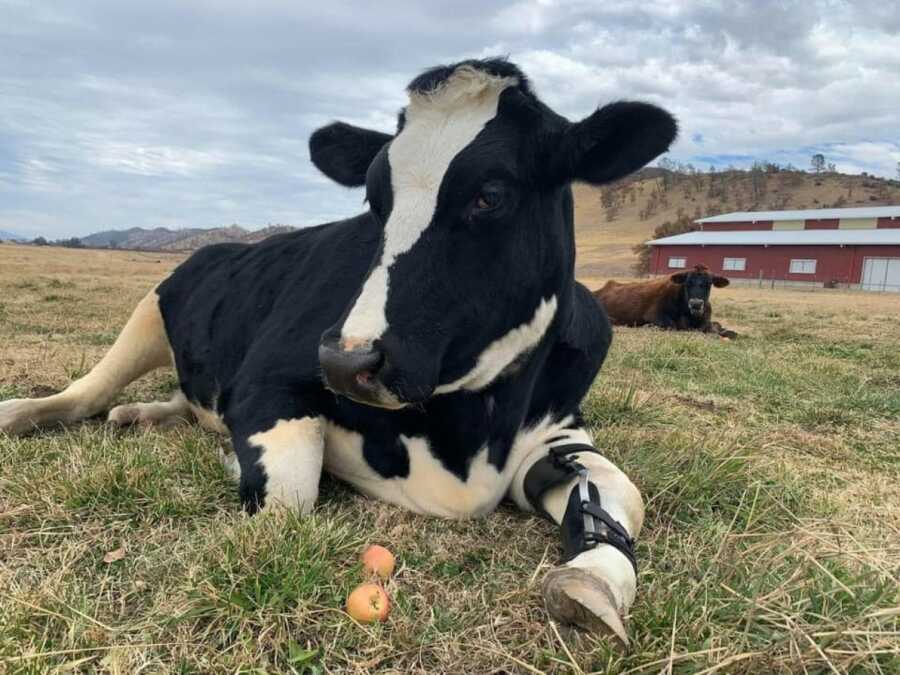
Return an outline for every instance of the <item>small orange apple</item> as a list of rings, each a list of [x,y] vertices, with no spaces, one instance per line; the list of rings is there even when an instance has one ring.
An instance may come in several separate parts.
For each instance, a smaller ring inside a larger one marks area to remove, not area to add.
[[[396,560],[393,554],[385,547],[378,545],[371,545],[363,553],[361,557],[361,561],[365,570],[369,573],[378,575],[381,579],[386,579],[391,576],[395,568]]]
[[[356,587],[348,597],[346,607],[348,614],[356,620],[365,623],[386,620],[390,609],[389,598],[381,586],[373,583],[367,583]]]

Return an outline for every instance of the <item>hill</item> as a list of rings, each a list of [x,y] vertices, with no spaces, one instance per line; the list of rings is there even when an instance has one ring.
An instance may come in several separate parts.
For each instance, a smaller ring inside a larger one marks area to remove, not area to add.
[[[271,226],[255,231],[248,230],[237,225],[224,227],[205,229],[198,228],[172,229],[161,227],[150,229],[136,227],[125,230],[111,230],[99,232],[80,238],[81,244],[86,247],[97,248],[113,248],[143,250],[178,251],[193,250],[202,246],[215,243],[236,242],[252,243],[263,239],[273,234],[293,230],[290,226],[279,225]]]
[[[650,238],[656,227],[684,216],[695,218],[742,210],[769,210],[900,204],[900,182],[866,175],[848,175],[831,172],[815,174],[780,167],[773,164],[760,165],[752,169],[703,172],[669,162],[665,167],[648,167],[612,185],[599,188],[583,184],[574,185],[576,242],[578,247],[577,274],[579,278],[593,281],[611,277],[631,276],[636,257],[632,247]],[[226,227],[203,229],[134,228],[99,232],[80,238],[81,245],[89,247],[168,251],[190,251],[205,245],[224,242],[255,242],[273,234],[293,230],[291,226],[277,225],[254,231],[232,224]]]
[[[833,173],[812,174],[771,165],[760,166],[748,171],[699,172],[676,164],[674,169],[649,168],[617,183],[599,188],[582,184],[574,185],[576,238],[578,247],[577,274],[580,279],[594,279],[632,275],[631,267],[636,260],[632,247],[648,239],[656,226],[684,215],[693,218],[744,210],[766,210],[887,205],[900,204],[900,182],[870,176]]]
[[[0,241],[23,241],[26,239],[21,236],[11,232],[0,230]]]

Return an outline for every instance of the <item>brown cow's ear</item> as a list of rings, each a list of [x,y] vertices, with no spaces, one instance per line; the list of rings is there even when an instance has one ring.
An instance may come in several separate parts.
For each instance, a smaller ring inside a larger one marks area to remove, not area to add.
[[[622,101],[604,106],[580,122],[568,125],[553,141],[546,164],[550,180],[561,182],[579,180],[594,184],[608,183],[634,172],[668,149],[678,133],[675,119],[665,110],[647,103]]]
[[[670,280],[677,284],[683,284],[687,278],[688,272],[681,272],[670,275]]]
[[[712,282],[715,287],[722,288],[728,286],[730,283],[729,279],[721,276],[713,276]]]

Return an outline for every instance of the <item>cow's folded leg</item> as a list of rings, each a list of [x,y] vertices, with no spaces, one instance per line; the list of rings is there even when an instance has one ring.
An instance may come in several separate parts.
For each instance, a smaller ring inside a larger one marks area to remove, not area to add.
[[[279,400],[276,393],[273,397],[257,396],[226,415],[226,422],[231,430],[232,443],[239,467],[234,467],[230,461],[224,465],[229,474],[239,479],[239,492],[243,506],[249,513],[281,507],[285,507],[304,514],[312,509],[317,499],[323,461],[324,439],[321,421],[317,416],[301,414],[302,407],[290,400]]]
[[[589,444],[587,433],[580,431],[532,452],[516,474],[512,495],[523,508],[535,511],[560,525],[564,554],[562,564],[549,572],[544,581],[543,590],[548,610],[554,618],[589,630],[608,633],[627,645],[627,637],[623,620],[635,597],[637,567],[634,552],[634,541],[643,523],[643,504],[639,491],[621,471]]]

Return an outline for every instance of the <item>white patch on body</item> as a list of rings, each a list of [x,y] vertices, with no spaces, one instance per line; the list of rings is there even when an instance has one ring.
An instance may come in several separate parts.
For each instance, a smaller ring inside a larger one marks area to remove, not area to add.
[[[461,390],[478,390],[487,386],[519,357],[534,348],[544,336],[555,315],[557,307],[557,300],[555,294],[548,299],[542,299],[531,321],[511,330],[507,334],[491,343],[479,356],[475,366],[470,372],[452,383],[438,386],[435,390],[436,395]]]
[[[310,512],[317,498],[323,460],[323,448],[324,444],[322,425],[319,419],[307,417],[299,419],[280,419],[269,430],[250,435],[248,442],[262,451],[258,462],[267,475],[265,505],[267,509],[276,504],[295,509],[301,513]]]
[[[404,478],[384,478],[369,466],[363,455],[363,437],[359,433],[347,430],[329,421],[324,421],[325,439],[325,470],[338,478],[351,484],[361,492],[375,498],[402,506],[416,512],[450,518],[464,518],[482,516],[492,511],[507,493],[524,459],[537,449],[546,454],[546,441],[565,432],[564,427],[571,422],[571,417],[555,422],[546,419],[534,427],[524,430],[516,437],[503,470],[499,471],[488,460],[488,448],[483,448],[472,458],[467,479],[463,481],[446,469],[432,453],[425,438],[400,436],[409,456],[409,475]]]
[[[487,459],[488,450],[484,448],[475,457],[470,465],[468,478],[465,482],[446,469],[430,451],[427,440],[421,437],[400,437],[409,457],[409,474],[405,477],[385,478],[370,467],[363,455],[363,438],[360,434],[325,421],[325,470],[338,478],[351,484],[366,495],[401,506],[418,513],[456,519],[478,516],[491,512],[503,497],[508,482]]]
[[[369,276],[343,326],[342,339],[345,344],[369,344],[387,331],[386,307],[390,283],[390,270],[396,259],[411,249],[431,223],[436,208],[438,192],[450,163],[496,115],[500,95],[504,89],[517,83],[516,78],[498,78],[473,68],[458,68],[436,91],[426,94],[412,93],[406,112],[406,122],[403,129],[393,140],[388,150],[393,194],[393,206],[384,229],[384,247],[381,259]]]

